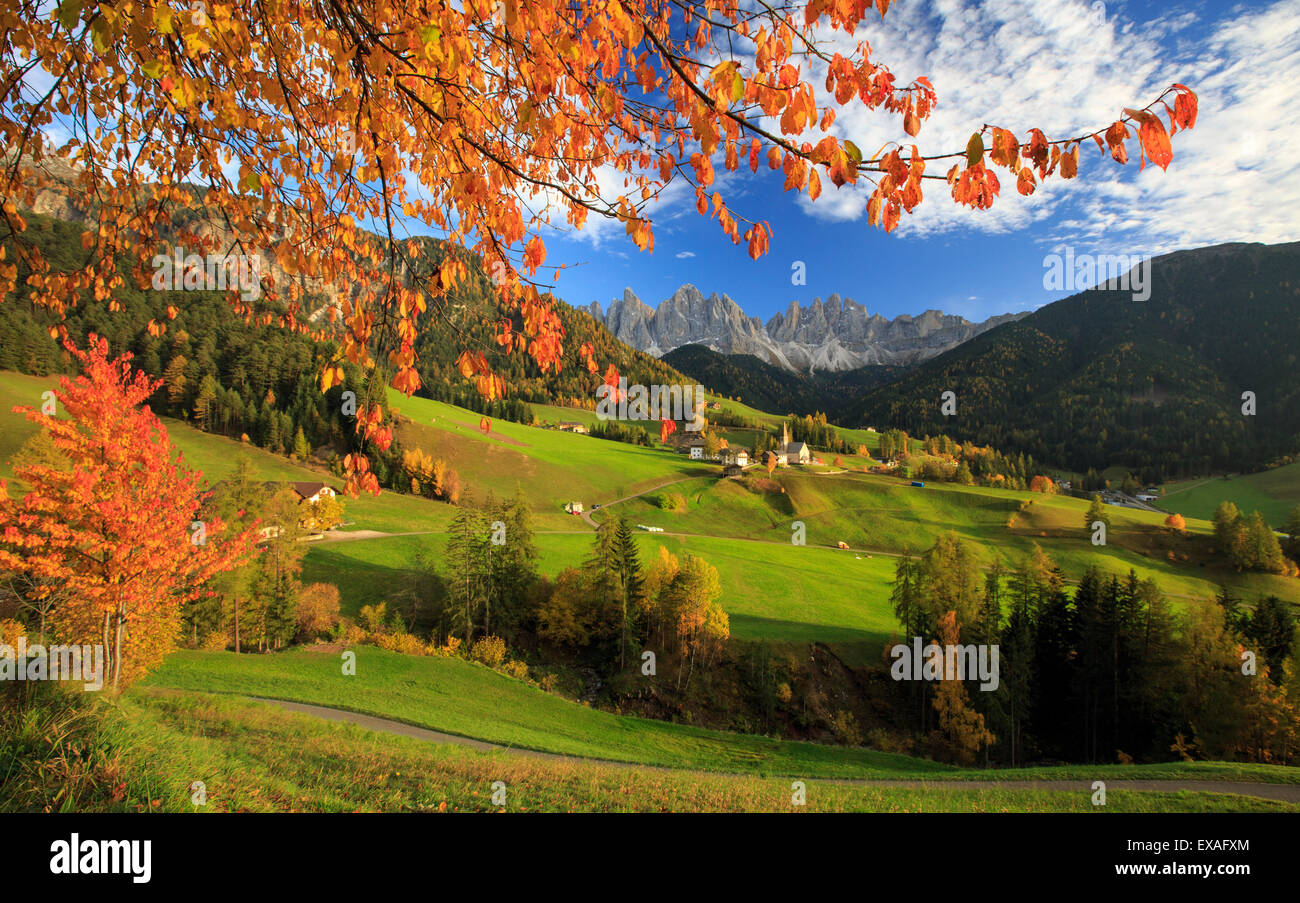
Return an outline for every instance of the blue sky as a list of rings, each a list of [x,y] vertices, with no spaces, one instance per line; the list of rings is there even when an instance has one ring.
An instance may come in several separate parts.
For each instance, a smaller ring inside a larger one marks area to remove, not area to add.
[[[1144,106],[1172,82],[1185,82],[1201,96],[1198,128],[1173,137],[1174,159],[1166,173],[1151,165],[1138,174],[1136,140],[1130,142],[1131,163],[1120,167],[1090,144],[1081,149],[1080,178],[1068,183],[1052,178],[1030,199],[1019,196],[1009,178],[991,212],[956,207],[942,182],[927,182],[924,204],[890,236],[865,224],[866,190],[836,189],[825,178],[823,196],[816,203],[782,192],[780,173],[732,174],[724,181],[729,206],[773,225],[770,254],[756,262],[695,212],[693,194],[669,188],[651,213],[657,229],[654,254],[639,253],[618,224],[595,223],[581,233],[547,234],[548,264],[566,262],[556,294],[575,305],[608,304],[630,286],[644,302],[655,306],[683,283],[730,295],[751,315],[766,319],[791,303],[839,293],[889,317],[936,308],[975,319],[1038,307],[1072,292],[1043,289],[1044,255],[1065,251],[1151,256],[1171,250],[1232,241],[1300,240],[1300,161],[1294,137],[1300,130],[1300,0],[1271,3],[1095,3],[1076,0],[1002,0],[990,3],[902,0],[885,19],[859,28],[873,48],[873,59],[888,64],[902,83],[928,74],[939,94],[939,106],[916,140],[925,154],[963,149],[968,135],[987,121],[1023,133],[1037,125],[1053,139],[1107,125],[1127,106]],[[845,107],[831,131],[870,150],[904,136],[895,118]],[[791,285],[792,263],[806,264],[807,285]]]

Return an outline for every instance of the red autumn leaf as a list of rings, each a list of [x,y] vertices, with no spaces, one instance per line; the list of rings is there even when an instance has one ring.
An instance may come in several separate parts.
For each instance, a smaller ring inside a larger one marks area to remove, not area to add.
[[[1195,127],[1198,111],[1198,102],[1197,95],[1184,85],[1176,84],[1172,86],[1179,92],[1175,101],[1174,112],[1174,119],[1180,127],[1189,129]]]
[[[1026,196],[1030,195],[1035,191],[1036,183],[1032,170],[1028,167],[1023,167],[1019,173],[1017,181],[1017,189],[1020,194]]]
[[[1146,158],[1165,171],[1172,159],[1172,148],[1170,138],[1162,122],[1156,114],[1146,111],[1127,111],[1140,122],[1139,139]]]
[[[1115,121],[1107,130],[1105,134],[1106,143],[1110,147],[1113,159],[1121,164],[1125,164],[1128,158],[1124,141],[1130,136],[1126,125],[1121,121]]]

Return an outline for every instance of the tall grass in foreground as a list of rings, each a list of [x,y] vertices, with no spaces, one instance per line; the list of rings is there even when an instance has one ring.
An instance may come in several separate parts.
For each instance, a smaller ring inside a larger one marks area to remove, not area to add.
[[[976,784],[894,787],[806,781],[806,806],[791,805],[791,778],[738,777],[546,759],[505,752],[486,753],[374,732],[294,714],[242,699],[156,689],[135,689],[117,701],[52,692],[23,707],[5,705],[0,715],[0,811],[231,811],[616,812],[998,812],[1095,811],[1087,791],[1035,791]],[[1245,797],[1202,793],[1137,793],[1112,788],[1104,811],[1297,811],[1297,806]],[[505,806],[493,802],[493,782],[505,783]],[[196,782],[203,782],[203,803],[194,803]]]

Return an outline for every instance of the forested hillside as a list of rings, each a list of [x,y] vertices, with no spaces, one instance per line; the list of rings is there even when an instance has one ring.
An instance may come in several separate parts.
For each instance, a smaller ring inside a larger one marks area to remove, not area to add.
[[[1128,292],[1092,290],[1054,303],[1017,322],[1003,325],[925,364],[893,384],[874,391],[837,413],[851,424],[880,421],[905,428],[914,435],[944,432],[1082,471],[1120,464],[1143,471],[1146,480],[1262,466],[1300,449],[1300,387],[1294,379],[1300,347],[1300,243],[1278,245],[1232,244],[1165,255],[1151,262],[1151,298],[1136,302]],[[939,407],[942,392],[956,392],[957,415],[945,418]],[[1254,392],[1257,414],[1243,415],[1243,392]]]
[[[115,311],[103,302],[83,298],[63,322],[74,341],[82,344],[91,331],[107,338],[113,351],[131,351],[144,371],[165,381],[150,406],[157,412],[189,420],[202,429],[248,440],[277,453],[304,455],[323,445],[342,452],[353,440],[354,423],[343,415],[342,392],[353,390],[361,401],[373,390],[376,403],[387,404],[382,387],[375,392],[349,363],[344,384],[322,394],[319,389],[321,367],[336,354],[335,342],[245,321],[219,292],[142,290],[128,281],[115,295]],[[587,314],[560,302],[555,308],[566,330],[566,358],[562,370],[543,374],[521,355],[504,353],[491,341],[496,329],[492,285],[474,258],[469,277],[450,292],[445,311],[430,311],[418,347],[423,385],[418,394],[459,404],[492,417],[521,421],[532,419],[528,402],[594,404],[596,387],[605,372],[590,373],[578,360],[577,349],[589,341],[602,368],[612,363],[631,383],[679,383],[687,380],[668,365],[626,347]],[[40,376],[73,370],[64,349],[49,337],[52,315],[27,303],[21,297],[0,307],[0,367]],[[32,214],[32,227],[23,239],[38,245],[56,269],[72,269],[82,264],[81,224]],[[487,403],[457,371],[454,359],[466,348],[483,350],[510,386],[507,399]],[[265,295],[253,305],[257,311],[280,311]],[[433,245],[432,262],[442,260],[442,246],[432,239],[420,239]],[[329,334],[328,321],[319,317],[314,325]],[[317,296],[306,307],[321,306],[327,299]],[[20,264],[20,287],[29,274]],[[428,277],[414,271],[407,278]]]

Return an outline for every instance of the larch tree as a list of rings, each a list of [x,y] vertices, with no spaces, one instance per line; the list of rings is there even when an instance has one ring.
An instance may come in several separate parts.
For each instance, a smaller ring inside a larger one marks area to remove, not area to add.
[[[145,673],[173,649],[179,635],[181,607],[199,597],[210,577],[238,566],[252,554],[252,536],[247,532],[228,537],[219,518],[206,523],[196,518],[202,502],[201,473],[187,469],[160,421],[144,404],[161,383],[130,367],[130,355],[110,360],[107,341],[91,334],[88,351],[66,345],[83,366],[83,376],[63,379],[54,393],[63,416],[44,415],[39,409],[14,408],[45,428],[61,454],[70,461],[67,470],[35,465],[17,468],[16,475],[29,489],[21,499],[10,499],[5,482],[0,480],[0,568],[42,579],[49,591],[63,590],[63,598],[49,614],[56,637],[68,644],[103,644],[114,690]]]
[[[303,307],[305,284],[329,286],[340,356],[322,367],[323,390],[342,381],[344,358],[406,393],[419,388],[415,348],[421,317],[442,315],[447,291],[469,274],[470,254],[477,254],[500,295],[496,346],[529,357],[543,373],[565,363],[564,331],[545,288],[562,266],[548,265],[542,233],[551,222],[579,229],[593,216],[617,220],[642,251],[655,246],[649,205],[676,181],[694,194],[697,211],[756,258],[768,251],[773,231],[759,213],[730,207],[717,172],[778,170],[785,188],[818,199],[824,187],[870,183],[867,222],[890,231],[923,201],[923,185],[939,184],[956,204],[987,210],[1002,191],[998,171],[1026,196],[1048,177],[1076,178],[1081,150],[1092,145],[1124,164],[1135,136],[1141,164],[1170,165],[1172,134],[1197,123],[1197,96],[1181,83],[1081,134],[1050,137],[1036,127],[981,124],[962,148],[921,149],[920,133],[940,97],[925,75],[904,84],[856,33],[860,23],[889,10],[891,0],[811,0],[796,4],[739,4],[731,0],[480,0],[196,2],[157,0],[16,0],[0,8],[0,128],[8,151],[0,171],[0,233],[25,265],[30,302],[61,314],[87,294],[115,306],[114,292],[128,277],[147,285],[149,262],[181,245],[192,253],[258,254],[267,291],[260,303],[230,289],[231,304],[247,318],[307,333],[321,328]],[[24,215],[57,171],[70,172],[71,190],[89,214],[79,266],[57,271],[23,235]],[[390,446],[392,429],[370,395],[356,417],[357,451],[344,458],[349,491],[379,491],[364,450]],[[909,143],[888,141],[873,153],[832,132],[838,109],[875,109],[897,117]],[[481,349],[465,348],[458,369],[489,400],[507,390]],[[402,232],[409,220],[446,239],[454,252],[436,262]],[[1,260],[0,297],[16,293],[19,260]],[[590,344],[570,356],[598,375]]]

